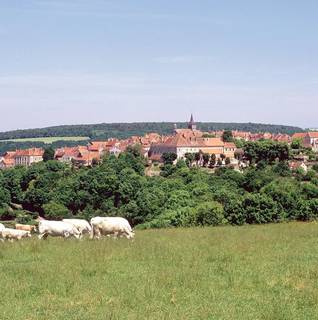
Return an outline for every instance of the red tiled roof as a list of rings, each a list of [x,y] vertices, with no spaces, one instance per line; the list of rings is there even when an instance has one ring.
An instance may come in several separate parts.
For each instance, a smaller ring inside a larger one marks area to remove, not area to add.
[[[78,161],[88,162],[94,160],[92,159],[100,160],[100,154],[99,152],[89,151],[88,152],[82,153],[80,153],[77,157],[73,158]]]
[[[234,143],[230,142],[224,142],[224,146],[227,148],[236,148],[236,145]]]
[[[292,136],[293,141],[295,139],[301,139],[299,138],[303,139],[307,134],[306,132],[303,132],[299,133],[294,133]]]
[[[309,137],[312,138],[318,138],[318,132],[313,131],[309,131],[308,134]]]
[[[77,156],[79,152],[79,148],[77,147],[63,147],[65,148],[60,148],[56,150],[55,154],[55,158],[60,158],[64,156],[75,157]]]
[[[45,151],[41,148],[32,148],[28,149],[22,150],[17,150],[15,153],[14,157],[25,156],[43,156],[44,152]]]

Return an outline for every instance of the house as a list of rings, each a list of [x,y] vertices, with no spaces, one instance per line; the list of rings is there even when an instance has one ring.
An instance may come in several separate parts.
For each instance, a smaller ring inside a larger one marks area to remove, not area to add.
[[[236,147],[233,143],[228,143],[224,142],[221,138],[215,137],[206,137],[202,131],[198,130],[195,123],[192,114],[190,121],[188,125],[188,129],[175,129],[174,135],[166,139],[164,142],[152,144],[149,151],[149,156],[150,160],[157,161],[161,161],[162,155],[165,153],[175,153],[178,159],[183,159],[187,153],[205,153],[210,155],[214,154],[218,158],[223,154],[233,159]]]
[[[272,140],[274,141],[286,143],[291,143],[292,141],[292,139],[290,135],[286,134],[282,134],[278,133],[280,134],[273,134],[272,136]]]
[[[307,131],[309,132],[296,133],[292,136],[292,140],[297,140],[297,139],[301,140],[301,141],[305,147],[312,148],[313,151],[318,152],[318,131]]]
[[[4,169],[13,167],[15,164],[14,158],[15,152],[16,151],[8,151],[1,157],[0,158],[0,169]]]
[[[59,161],[71,163],[73,159],[77,157],[79,152],[79,148],[77,147],[62,147],[64,148],[60,148],[55,151],[55,155],[54,158]]]
[[[233,131],[232,132],[233,138],[236,139],[247,141],[251,140],[250,139],[251,133],[249,132],[235,130]]]
[[[294,133],[292,136],[292,140],[296,140],[298,139],[303,140],[306,135],[306,132],[302,132],[300,133]]]
[[[310,145],[313,150],[313,151],[318,152],[318,132],[310,131],[305,135],[304,140],[304,145]]]
[[[110,151],[115,145],[119,143],[119,140],[114,138],[110,138],[110,139],[103,141],[95,141],[89,142],[88,146],[88,150],[91,151],[95,152],[99,152],[101,156],[106,153]]]
[[[93,164],[95,160],[97,162],[99,162],[101,160],[101,156],[99,152],[97,151],[82,150],[84,149],[80,150],[79,151],[78,156],[73,159],[74,164],[79,165],[85,166],[89,166]]]
[[[55,154],[55,158],[56,160],[68,163],[73,163],[77,165],[89,166],[90,165],[95,161],[100,161],[101,157],[101,153],[100,152],[95,150],[91,150],[88,146],[79,146],[75,147],[67,147],[61,148],[56,150]]]
[[[42,148],[28,148],[30,149],[21,150],[17,150],[13,156],[14,160],[14,165],[17,166],[19,165],[24,166],[30,166],[31,164],[43,161],[43,157],[44,151]]]

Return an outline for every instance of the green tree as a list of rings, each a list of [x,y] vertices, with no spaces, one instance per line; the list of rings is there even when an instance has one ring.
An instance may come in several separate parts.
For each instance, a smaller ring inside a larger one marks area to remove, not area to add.
[[[49,147],[45,149],[44,152],[43,157],[43,161],[46,162],[50,160],[54,160],[55,152],[55,150],[51,147]]]
[[[213,168],[215,166],[216,162],[216,155],[215,154],[211,154],[210,163],[210,167]]]
[[[205,225],[210,225],[214,226],[227,223],[225,219],[223,207],[220,203],[213,201],[210,202],[206,202],[199,205],[196,209],[196,224],[204,226]]]
[[[165,165],[172,165],[177,158],[177,154],[172,152],[167,152],[162,154],[162,159]]]
[[[299,138],[297,139],[293,139],[292,143],[291,144],[291,148],[293,149],[297,149],[297,150],[302,148],[303,145],[302,140],[303,139]]]
[[[222,137],[223,141],[226,142],[233,142],[233,135],[231,130],[224,130]]]
[[[206,167],[208,166],[210,159],[210,155],[207,153],[203,153],[202,157],[203,161],[203,166]]]
[[[68,217],[69,213],[68,209],[63,205],[52,201],[48,203],[43,206],[44,213],[46,218],[52,219],[56,219],[60,220],[64,218]]]
[[[245,213],[246,218],[246,222],[250,224],[259,224],[273,222],[280,220],[279,212],[280,213],[277,205],[271,198],[261,194],[246,194],[243,199],[242,206]]]

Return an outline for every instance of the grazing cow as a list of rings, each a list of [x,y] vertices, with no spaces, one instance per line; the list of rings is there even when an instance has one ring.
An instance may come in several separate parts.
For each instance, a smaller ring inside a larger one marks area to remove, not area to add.
[[[61,221],[72,224],[74,226],[78,229],[81,234],[81,235],[86,234],[90,234],[92,229],[90,225],[87,220],[81,219],[64,219]]]
[[[56,237],[60,236],[61,237],[68,238],[73,236],[77,239],[79,239],[81,235],[80,231],[75,227],[72,224],[61,221],[40,220],[39,223],[39,239],[46,238],[50,235],[51,236]]]
[[[129,223],[126,219],[119,217],[96,217],[91,219],[91,225],[92,229],[91,234],[91,239],[95,238],[99,239],[101,235],[105,235],[109,236],[112,235],[115,237],[120,236],[124,236],[128,239],[132,239],[134,236],[134,234],[131,227]]]
[[[7,228],[5,228],[5,229],[1,231],[1,235],[3,239],[7,239],[12,241],[15,240],[20,240],[23,238],[27,238],[31,237],[31,233],[28,231],[19,230]]]
[[[32,232],[36,232],[37,228],[36,230],[36,226],[32,225],[16,224],[15,227],[15,229],[20,230]]]
[[[2,231],[5,230],[5,226],[4,225],[0,223],[0,241],[3,242],[2,235]]]

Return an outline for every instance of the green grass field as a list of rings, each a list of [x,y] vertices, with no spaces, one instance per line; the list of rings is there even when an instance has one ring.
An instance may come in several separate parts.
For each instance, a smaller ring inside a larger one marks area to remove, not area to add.
[[[44,137],[32,138],[16,139],[4,140],[0,140],[0,142],[42,142],[48,144],[50,144],[56,141],[81,141],[88,140],[91,138],[87,137],[74,136],[72,137]]]
[[[32,239],[14,243],[0,243],[0,320],[21,320],[63,320],[82,319],[86,320],[123,319],[264,319],[272,320],[277,319],[318,319],[318,223],[291,223],[262,226],[226,227],[217,228],[137,231],[135,241],[107,239],[99,241],[85,239],[81,241],[57,239],[50,239],[43,241]]]

